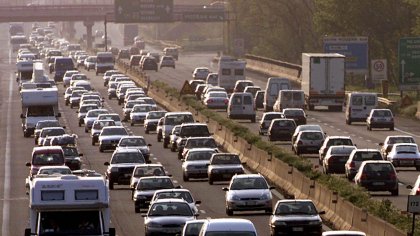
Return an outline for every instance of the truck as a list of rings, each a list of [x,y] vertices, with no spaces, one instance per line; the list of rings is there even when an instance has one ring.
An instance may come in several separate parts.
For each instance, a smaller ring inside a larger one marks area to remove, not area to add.
[[[34,132],[37,122],[43,120],[55,120],[61,116],[58,107],[58,90],[56,86],[51,86],[49,82],[48,77],[44,75],[44,71],[41,62],[36,62],[33,66],[33,71],[32,80],[27,83],[23,83],[20,91],[22,110],[21,116],[22,122],[22,126],[24,137],[30,137]]]
[[[24,27],[23,23],[11,23],[9,26],[9,35],[12,36],[19,35],[23,35],[24,33]]]
[[[115,236],[115,228],[110,228],[110,220],[111,214],[110,205],[109,192],[106,180],[101,176],[90,176],[61,175],[57,176],[48,176],[40,178],[34,178],[30,184],[29,193],[29,227],[25,229],[25,236],[36,235],[83,235],[106,236]]]
[[[124,37],[123,38],[124,47],[125,46],[133,45],[135,36],[138,36],[139,31],[138,29],[138,25],[134,24],[124,24],[123,29],[124,32],[123,33]]]
[[[245,80],[246,78],[245,73],[246,65],[246,61],[237,59],[229,56],[221,56],[219,60],[218,67],[218,86],[225,88],[228,93],[232,93],[235,86],[236,81],[241,80]]]
[[[328,107],[328,110],[333,111],[342,111],[345,98],[345,56],[337,53],[302,53],[302,76],[301,89],[304,91],[306,107],[310,110],[314,110],[315,106],[321,106]]]

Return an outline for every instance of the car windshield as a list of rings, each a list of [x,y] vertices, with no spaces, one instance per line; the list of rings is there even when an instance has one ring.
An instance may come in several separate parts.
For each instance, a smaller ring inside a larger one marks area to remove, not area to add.
[[[115,124],[115,122],[111,120],[107,120],[109,121],[99,121],[94,123],[93,128],[93,129],[97,129],[97,130],[107,126],[114,126]]]
[[[64,163],[64,158],[62,154],[58,153],[36,153],[38,154],[34,154],[32,164],[35,165],[59,165]]]
[[[149,112],[147,115],[147,119],[158,119],[162,118],[165,114],[165,112]]]
[[[160,166],[144,166],[140,167],[137,167],[134,172],[134,177],[138,177],[155,176],[165,176],[166,174],[162,167]]]
[[[59,127],[60,125],[58,121],[48,121],[46,122],[38,122],[36,126],[36,129],[40,129],[48,127]]]
[[[186,148],[198,148],[203,147],[212,148],[216,148],[217,146],[217,145],[214,139],[210,138],[208,139],[188,139],[185,145]]]
[[[193,213],[189,205],[185,203],[171,202],[165,203],[167,202],[163,203],[157,203],[152,205],[149,211],[148,216],[193,216]]]
[[[145,146],[147,145],[145,140],[143,139],[145,138],[125,138],[120,141],[119,146],[123,147],[136,146]]]
[[[79,112],[80,113],[86,113],[91,110],[96,109],[99,107],[96,105],[93,106],[84,106],[80,107]]]
[[[104,120],[108,119],[112,119],[114,121],[120,121],[120,119],[119,115],[101,115],[97,117],[99,118],[97,119],[102,119],[100,120],[104,119]]]
[[[331,151],[330,152],[331,154],[340,155],[350,155],[351,152],[357,148],[354,146],[340,146],[338,147],[331,147]]]
[[[126,132],[125,128],[113,128],[111,129],[103,129],[101,135],[128,135],[127,130]]]
[[[168,125],[179,125],[183,123],[193,123],[194,121],[194,119],[192,115],[190,114],[186,115],[174,115],[166,116],[165,120],[165,124]]]
[[[189,203],[193,203],[193,199],[190,193],[191,192],[183,191],[171,191],[169,192],[164,192],[156,193],[155,200],[160,199],[167,199],[169,198],[182,199]]]
[[[278,207],[276,209],[275,214],[278,215],[314,215],[318,214],[316,209],[313,203],[311,202],[295,201],[297,202],[287,202],[279,203]]]
[[[76,147],[62,147],[63,151],[64,151],[64,155],[67,157],[78,157],[79,155],[78,151]]]
[[[235,155],[221,155],[219,154],[212,157],[211,164],[215,165],[232,164],[241,164],[241,162],[239,158],[239,156]]]
[[[88,117],[96,117],[100,115],[101,114],[108,113],[107,111],[103,110],[96,110],[94,111],[89,111],[87,115],[85,116]]]
[[[414,137],[390,137],[388,141],[388,144],[403,143],[415,143],[414,139],[412,138]]]
[[[70,174],[72,173],[70,169],[66,168],[47,168],[49,169],[45,169],[39,170],[38,174],[47,174],[45,175],[59,174],[63,175]]]
[[[300,137],[301,139],[308,140],[322,140],[323,138],[323,133],[319,132],[302,132],[301,136]]]
[[[135,101],[131,101],[126,104],[125,108],[129,108],[129,109],[134,107],[135,105],[140,104],[144,104],[144,102],[140,100],[133,100]]]
[[[63,129],[43,129],[41,132],[41,137],[54,136],[60,136],[65,134],[65,130]]]
[[[259,177],[257,178],[235,178],[230,187],[230,190],[237,190],[256,189],[268,189],[268,186],[266,182],[263,178]]]
[[[272,127],[275,128],[281,128],[279,127],[283,128],[285,127],[289,128],[293,128],[295,127],[295,123],[291,120],[285,120],[281,119],[283,120],[276,120],[272,123]]]
[[[399,145],[394,148],[396,148],[396,152],[399,154],[405,153],[410,154],[414,154],[418,152],[418,150],[417,146],[413,145]]]
[[[131,163],[145,163],[144,157],[142,156],[141,152],[137,151],[139,152],[131,152],[119,153],[115,153],[112,158],[111,164]]]
[[[213,153],[215,153],[215,151],[196,151],[192,152],[189,152],[187,157],[186,160],[189,161],[200,161],[205,160],[209,161],[210,160]]]
[[[347,145],[351,145],[349,146],[353,145],[352,141],[351,139],[343,138],[345,139],[340,138],[338,139],[330,139],[327,144],[327,147],[334,146]]]
[[[224,232],[218,231],[214,231],[210,232],[206,232],[206,236],[256,236],[256,234],[254,232],[250,231],[227,231],[229,232],[223,231]]]
[[[149,178],[145,179],[141,179],[137,186],[137,189],[140,190],[149,190],[166,189],[170,189],[174,188],[173,182],[172,182],[170,178]]]
[[[276,114],[266,114],[264,117],[264,121],[270,121],[277,118],[283,118],[283,114],[282,113],[278,113]]]

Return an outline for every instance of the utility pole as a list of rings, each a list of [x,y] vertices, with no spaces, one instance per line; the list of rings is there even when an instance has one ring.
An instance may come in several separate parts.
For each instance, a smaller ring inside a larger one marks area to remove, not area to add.
[[[108,45],[107,32],[107,14],[105,13],[104,27],[104,31],[105,47],[105,52],[107,52],[108,47],[107,43]]]

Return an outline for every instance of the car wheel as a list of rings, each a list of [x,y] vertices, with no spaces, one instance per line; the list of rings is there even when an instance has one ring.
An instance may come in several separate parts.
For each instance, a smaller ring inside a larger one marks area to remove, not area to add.
[[[175,145],[172,145],[170,149],[173,153],[174,151],[175,153],[176,149]]]
[[[140,213],[140,208],[135,206],[135,213]]]
[[[65,104],[67,107],[69,104],[69,103],[66,99]]]
[[[92,139],[91,143],[93,147],[94,145],[95,147],[96,142]]]
[[[112,100],[112,97],[110,96],[107,97],[109,98],[107,99]]]
[[[166,148],[168,147],[168,142],[165,140],[163,140],[163,147]]]
[[[391,126],[390,129],[392,131],[394,131],[394,126]]]
[[[209,175],[208,181],[210,185],[213,185],[213,180]]]
[[[145,134],[149,134],[150,133],[148,129],[145,129]]]
[[[73,104],[70,104],[70,108],[73,108]]]
[[[226,214],[229,216],[233,216],[233,210],[232,210],[228,208],[226,208]]]
[[[24,132],[24,137],[27,138],[31,136],[28,132]]]
[[[84,129],[86,134],[87,133],[88,133],[89,130],[87,128]]]
[[[114,183],[111,181],[109,181],[109,189],[112,190],[114,189]]]
[[[392,196],[398,196],[399,194],[399,189],[397,188],[396,190],[392,190],[391,193]]]
[[[185,174],[183,175],[183,179],[186,183],[187,182],[189,181],[189,177]]]
[[[158,134],[157,137],[157,142],[161,142],[162,140],[161,134]]]
[[[134,123],[132,121],[130,125],[133,126],[134,126]]]
[[[102,154],[104,151],[104,150],[100,145],[99,150]]]

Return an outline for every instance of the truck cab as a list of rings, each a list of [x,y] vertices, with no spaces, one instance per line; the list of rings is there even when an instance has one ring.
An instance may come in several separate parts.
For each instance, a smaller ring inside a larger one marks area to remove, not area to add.
[[[115,236],[115,229],[110,227],[110,221],[109,192],[106,182],[102,176],[91,176],[87,177],[72,175],[63,175],[59,176],[50,176],[43,178],[37,178],[32,181],[29,192],[29,227],[25,229],[25,236],[36,235],[84,235],[107,236]]]

